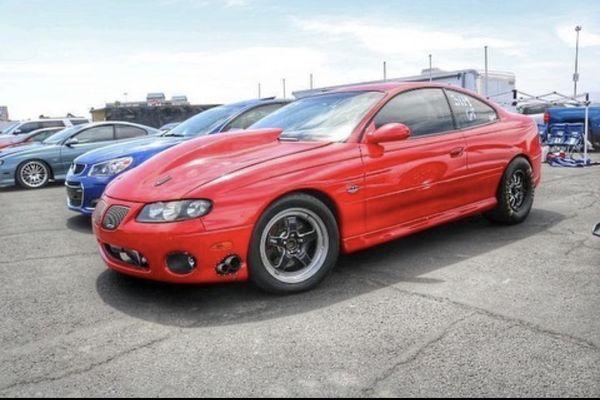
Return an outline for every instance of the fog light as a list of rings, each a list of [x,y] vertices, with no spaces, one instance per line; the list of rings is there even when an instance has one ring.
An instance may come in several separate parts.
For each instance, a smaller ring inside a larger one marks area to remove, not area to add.
[[[183,275],[191,273],[195,268],[197,264],[196,259],[188,253],[179,252],[177,253],[173,253],[167,256],[167,266],[171,272],[179,275]]]

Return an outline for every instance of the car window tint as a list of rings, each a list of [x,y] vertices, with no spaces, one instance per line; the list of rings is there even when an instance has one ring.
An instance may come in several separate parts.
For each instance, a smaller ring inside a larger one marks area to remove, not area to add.
[[[114,138],[113,125],[104,125],[102,126],[95,127],[85,130],[76,136],[80,144],[100,142],[113,140]]]
[[[137,127],[124,125],[116,125],[116,138],[117,140],[134,138],[147,135],[146,130]]]
[[[38,122],[30,122],[22,125],[17,129],[20,131],[19,134],[23,134],[32,132],[41,128],[41,124]]]
[[[471,96],[451,90],[446,90],[447,94],[459,128],[467,128],[479,125],[487,124],[499,120],[496,112],[493,108],[481,101]]]
[[[282,107],[285,104],[270,104],[268,105],[260,106],[246,112],[236,118],[229,125],[226,130],[243,130],[267,116]]]
[[[65,126],[63,122],[64,121],[43,121],[41,124],[41,128],[48,128],[59,127],[63,127]]]
[[[401,123],[411,128],[412,136],[418,136],[451,131],[455,129],[451,111],[444,93],[441,89],[420,89],[399,94],[385,105],[375,118],[375,124],[377,128],[390,123]]]
[[[41,142],[43,141],[55,133],[57,132],[55,131],[45,131],[47,132],[42,132],[33,136],[34,137],[30,138],[30,141],[37,142]]]

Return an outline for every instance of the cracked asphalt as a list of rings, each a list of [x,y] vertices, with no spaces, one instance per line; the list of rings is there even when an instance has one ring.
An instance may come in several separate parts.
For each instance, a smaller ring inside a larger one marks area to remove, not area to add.
[[[288,297],[267,296],[246,284],[215,287],[181,287],[134,280],[106,270],[98,255],[88,219],[66,211],[64,187],[57,185],[34,192],[13,189],[0,191],[0,397],[59,396],[462,396],[600,396],[600,239],[591,235],[592,226],[600,220],[600,167],[585,169],[555,169],[545,166],[543,183],[537,194],[534,210],[525,225],[497,228],[478,216],[342,258],[332,276],[314,292]]]

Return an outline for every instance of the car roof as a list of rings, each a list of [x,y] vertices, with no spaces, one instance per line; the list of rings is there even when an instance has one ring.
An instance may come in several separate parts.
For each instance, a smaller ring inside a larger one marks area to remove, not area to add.
[[[436,83],[432,82],[392,82],[365,84],[345,87],[323,92],[324,93],[369,91],[377,91],[389,93],[393,93],[404,90],[408,90],[418,88],[444,88],[461,90],[461,88],[447,84]]]
[[[231,107],[236,107],[245,108],[252,107],[257,105],[270,104],[286,104],[292,101],[291,100],[271,98],[264,98],[260,99],[254,99],[242,101],[234,103],[227,104],[224,106]]]

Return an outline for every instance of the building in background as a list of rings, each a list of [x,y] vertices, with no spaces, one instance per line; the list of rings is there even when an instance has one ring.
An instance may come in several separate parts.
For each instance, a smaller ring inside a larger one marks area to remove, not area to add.
[[[513,104],[513,92],[516,88],[516,77],[514,73],[506,72],[488,71],[487,80],[484,72],[474,69],[469,69],[453,71],[445,71],[437,69],[427,70],[422,71],[421,75],[397,78],[378,81],[356,83],[344,85],[328,87],[318,89],[293,92],[294,96],[298,98],[305,97],[313,94],[332,90],[349,86],[378,83],[391,82],[426,82],[430,80],[437,83],[443,83],[453,85],[473,91],[507,108],[511,108]]]
[[[191,105],[188,101],[186,96],[173,96],[172,100],[168,101],[163,93],[149,93],[145,102],[130,102],[122,103],[118,102],[112,103],[108,103],[102,108],[96,109],[92,108],[90,111],[94,122],[118,120],[142,124],[148,126],[159,128],[167,124],[177,122],[181,122],[201,112],[216,106],[219,104]]]
[[[5,122],[9,121],[8,107],[6,106],[0,106],[0,122]]]

